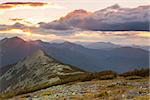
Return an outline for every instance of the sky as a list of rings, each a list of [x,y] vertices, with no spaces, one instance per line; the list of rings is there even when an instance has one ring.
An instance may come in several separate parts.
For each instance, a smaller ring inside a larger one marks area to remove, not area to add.
[[[132,8],[136,7],[140,5],[145,5],[149,4],[149,0],[0,0],[0,3],[11,2],[44,2],[49,4],[50,5],[46,7],[46,6],[42,8],[38,7],[34,8],[27,8],[27,6],[25,10],[25,7],[23,8],[10,9],[0,10],[0,24],[11,24],[15,23],[9,20],[11,18],[26,18],[26,20],[35,24],[39,22],[47,22],[58,19],[59,18],[62,16],[64,16],[68,13],[74,10],[79,9],[84,9],[88,11],[96,11],[105,8],[114,4],[118,4],[122,7],[127,7]]]
[[[29,30],[23,31],[20,29],[16,29],[12,26],[11,30],[0,30],[0,38],[8,37],[19,36],[27,40],[30,39],[41,39],[45,41],[60,40],[65,40],[73,42],[73,41],[94,42],[102,41],[103,42],[113,42],[117,44],[136,44],[143,45],[149,41],[150,35],[149,37],[149,32],[138,32],[132,31],[130,32],[131,36],[126,34],[130,33],[128,32],[121,32],[123,33],[117,32],[105,32],[97,31],[99,32],[93,31],[84,31],[74,30],[60,31],[59,29],[59,34],[53,34],[54,32],[58,33],[58,30],[53,30],[49,32],[51,34],[39,34],[39,31],[44,33],[46,30],[37,29],[33,28],[34,27],[39,27],[37,26],[39,22],[45,22],[47,23],[58,19],[63,16],[67,15],[70,12],[77,9],[84,9],[87,11],[92,12],[100,10],[112,5],[117,4],[124,8],[134,8],[142,5],[146,5],[150,4],[149,0],[0,0],[0,29],[3,29],[4,25],[9,26],[9,27],[17,22],[18,22],[27,26],[32,27],[32,30],[34,29],[34,33],[33,33]],[[12,2],[22,2],[16,4]],[[67,35],[63,33],[72,33]],[[124,34],[122,35],[117,35],[119,34]],[[102,34],[105,33],[107,34]],[[115,34],[110,34],[113,33]]]

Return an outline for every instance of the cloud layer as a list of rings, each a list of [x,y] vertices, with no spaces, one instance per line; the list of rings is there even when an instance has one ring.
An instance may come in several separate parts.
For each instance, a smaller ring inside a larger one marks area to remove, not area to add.
[[[72,28],[77,28],[86,30],[99,31],[149,31],[149,14],[148,16],[150,6],[140,6],[136,8],[122,8],[118,5],[114,5],[112,6],[107,8],[91,13],[81,9],[77,10],[74,11],[63,17],[62,17],[58,20],[52,22],[46,23],[41,23],[40,25],[42,28],[49,29],[64,30]]]

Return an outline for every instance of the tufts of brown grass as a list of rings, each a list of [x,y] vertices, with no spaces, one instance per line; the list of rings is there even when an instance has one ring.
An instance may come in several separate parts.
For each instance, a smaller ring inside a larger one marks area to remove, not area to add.
[[[136,69],[132,71],[125,72],[119,75],[124,77],[133,76],[138,76],[145,77],[149,77],[150,73],[150,69],[148,68],[144,69],[145,68],[140,69]]]

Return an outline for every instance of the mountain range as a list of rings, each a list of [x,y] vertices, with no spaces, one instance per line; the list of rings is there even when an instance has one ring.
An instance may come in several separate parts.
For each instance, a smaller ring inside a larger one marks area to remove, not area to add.
[[[143,46],[145,45],[141,46],[143,45],[125,45],[115,44],[111,42],[80,42],[78,41],[74,43],[79,44],[87,48],[96,49],[104,50],[108,50],[116,48],[125,47],[139,48],[140,48],[147,51],[150,51],[150,46],[148,45]]]
[[[120,45],[114,44],[110,42],[95,42],[93,43],[89,43],[85,45],[84,46],[88,48],[95,49],[109,50],[111,49],[123,47]]]
[[[32,41],[25,41],[22,39],[18,37],[15,37],[11,38],[6,38],[0,41],[1,53],[1,67],[4,71],[9,68],[4,67],[6,66],[17,63],[19,61],[32,54],[39,49],[43,50],[46,54],[66,64],[79,67],[81,69],[88,71],[92,71],[109,70],[107,69],[113,70],[119,72],[121,72],[137,68],[146,67],[150,66],[149,65],[149,51],[144,50],[144,49],[129,47],[122,47],[112,48],[108,50],[100,49],[93,49],[87,48],[81,45],[69,42],[58,43],[54,43],[44,42],[40,40]]]

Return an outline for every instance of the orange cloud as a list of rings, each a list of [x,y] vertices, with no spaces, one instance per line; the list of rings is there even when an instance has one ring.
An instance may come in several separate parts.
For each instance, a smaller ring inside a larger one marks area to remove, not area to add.
[[[15,21],[21,21],[25,19],[26,18],[11,18],[8,20]]]
[[[9,18],[9,22],[10,20],[13,24],[14,22],[16,23],[25,24],[23,25],[30,26],[36,26],[36,24],[34,24],[34,19],[30,18]]]
[[[5,9],[9,9],[19,7],[23,7],[21,6],[26,7],[39,7],[43,6],[48,5],[48,3],[40,2],[8,2],[0,4],[0,9],[3,9],[1,10]]]

